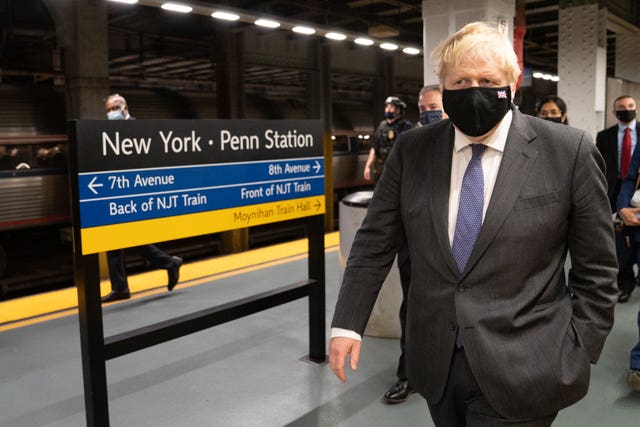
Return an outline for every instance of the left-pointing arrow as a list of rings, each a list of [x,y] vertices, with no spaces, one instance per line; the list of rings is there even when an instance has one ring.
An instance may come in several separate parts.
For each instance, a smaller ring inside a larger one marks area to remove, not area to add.
[[[98,193],[94,188],[98,187],[102,187],[104,185],[101,183],[97,183],[95,182],[97,178],[98,177],[94,177],[88,185],[88,187],[93,193],[97,195]]]

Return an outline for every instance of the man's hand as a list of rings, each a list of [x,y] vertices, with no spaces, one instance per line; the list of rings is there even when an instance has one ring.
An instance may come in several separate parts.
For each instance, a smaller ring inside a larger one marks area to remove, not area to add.
[[[640,219],[637,217],[640,212],[640,208],[634,208],[628,207],[630,208],[623,208],[619,210],[619,215],[625,226],[635,227],[640,226]]]
[[[329,361],[331,368],[334,373],[343,383],[346,382],[346,376],[344,370],[345,361],[347,355],[350,355],[350,368],[355,371],[358,364],[361,345],[361,341],[344,337],[335,337],[330,340],[329,347]]]

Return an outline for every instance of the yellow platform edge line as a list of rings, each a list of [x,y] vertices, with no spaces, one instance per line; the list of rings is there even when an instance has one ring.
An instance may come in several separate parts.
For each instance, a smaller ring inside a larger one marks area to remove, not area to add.
[[[307,254],[307,238],[294,241],[270,246],[233,254],[191,262],[182,266],[180,273],[180,282],[179,287],[184,287],[185,282],[197,281],[200,283],[187,283],[188,286],[194,286],[217,279],[247,272],[249,268],[255,269],[269,266],[264,264],[278,261],[287,262],[292,257]],[[17,327],[16,322],[26,321],[36,318],[41,321],[77,313],[77,292],[75,286],[64,289],[6,301],[0,303],[0,331]],[[129,276],[129,286],[132,293],[137,294],[154,289],[158,292],[166,292],[166,286],[167,278],[165,270],[155,270],[148,272]],[[325,251],[337,250],[339,243],[339,232],[325,233]],[[101,281],[101,295],[106,295],[110,290],[110,283],[107,279]]]

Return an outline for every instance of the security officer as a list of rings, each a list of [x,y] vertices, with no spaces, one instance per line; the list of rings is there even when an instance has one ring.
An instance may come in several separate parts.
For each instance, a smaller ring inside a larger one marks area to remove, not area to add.
[[[385,118],[378,126],[374,135],[371,149],[366,164],[364,171],[364,180],[376,182],[381,175],[386,160],[397,137],[400,133],[413,127],[411,122],[403,118],[406,105],[400,98],[393,96],[389,96],[385,101]]]

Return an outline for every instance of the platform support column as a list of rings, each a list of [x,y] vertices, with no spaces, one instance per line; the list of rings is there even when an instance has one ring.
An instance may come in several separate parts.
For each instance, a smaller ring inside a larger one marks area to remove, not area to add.
[[[515,0],[487,0],[476,2],[471,2],[467,0],[423,0],[422,4],[424,65],[423,69],[425,85],[435,84],[439,83],[430,55],[436,46],[444,39],[457,31],[470,22],[481,21],[497,24],[504,28],[506,34],[513,40],[513,25],[516,9]]]
[[[237,119],[244,118],[245,114],[244,69],[244,41],[242,32],[234,32],[227,26],[222,24],[215,27],[215,34],[214,55],[216,66],[216,95],[217,117],[221,119]],[[249,228],[244,228],[222,232],[222,253],[238,253],[249,249]]]
[[[604,127],[604,121],[606,98],[606,8],[601,8],[597,0],[561,0],[559,4],[558,69],[559,80],[557,93],[568,105],[570,125],[588,132],[595,138],[596,133]]]

